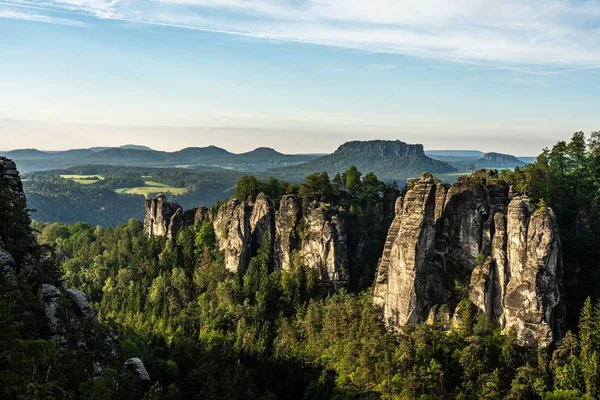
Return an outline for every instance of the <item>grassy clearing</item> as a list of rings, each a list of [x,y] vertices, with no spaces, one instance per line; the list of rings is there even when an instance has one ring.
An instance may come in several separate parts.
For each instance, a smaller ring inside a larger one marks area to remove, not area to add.
[[[463,172],[447,173],[443,174],[443,176],[447,176],[452,177],[459,176],[470,175],[471,172],[466,171],[468,172]]]
[[[172,194],[177,195],[183,194],[187,192],[187,188],[176,188],[163,185],[161,186],[149,186],[130,188],[125,188],[115,189],[115,192],[120,193],[143,195],[147,197],[151,194],[161,192],[166,193],[168,192]]]
[[[80,184],[87,185],[92,184],[104,179],[104,177],[100,175],[73,175],[63,174],[65,175],[60,175],[61,178],[68,179]],[[90,179],[93,178],[98,176],[98,180],[94,179]]]
[[[158,183],[160,182],[150,181],[145,181],[145,186],[152,187],[168,188],[169,186],[164,184]]]

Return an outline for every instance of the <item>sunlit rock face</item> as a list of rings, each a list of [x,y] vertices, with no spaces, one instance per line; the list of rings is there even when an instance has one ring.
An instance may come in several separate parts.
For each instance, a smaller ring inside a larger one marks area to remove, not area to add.
[[[225,252],[225,263],[228,269],[234,271],[247,266],[250,256],[256,254],[260,246],[267,246],[271,252],[275,269],[291,270],[295,259],[297,264],[320,270],[322,279],[340,285],[345,285],[347,281],[348,254],[343,220],[337,209],[327,204],[313,201],[304,206],[301,199],[292,195],[285,195],[280,202],[279,209],[276,211],[270,198],[261,193],[254,203],[241,202],[235,199],[220,207],[217,212],[213,224],[217,238],[217,248]]]
[[[183,210],[178,204],[168,202],[164,194],[160,194],[153,199],[146,199],[145,204],[146,215],[144,222],[144,228],[146,235],[159,237],[164,236],[170,239],[174,239],[184,226],[184,214]]]
[[[262,193],[257,196],[256,201],[243,201],[233,199],[219,206],[209,209],[203,207],[183,212],[177,204],[169,203],[163,195],[146,201],[145,231],[148,236],[167,237],[174,240],[183,227],[194,226],[197,230],[207,221],[212,223],[216,238],[216,250],[223,251],[226,268],[231,271],[245,270],[251,258],[263,247],[268,248],[274,269],[290,270],[301,265],[318,270],[323,280],[332,283],[337,287],[342,287],[348,284],[348,257],[347,238],[343,216],[337,208],[325,203],[303,199],[293,195],[284,195],[277,208],[269,197]]]
[[[250,204],[246,202],[242,202],[237,199],[233,199],[219,208],[213,221],[214,230],[217,238],[216,245],[218,250],[223,250],[225,257],[225,265],[229,271],[236,271],[241,268],[245,269],[249,261],[251,249],[251,243],[250,218],[252,211]]]
[[[558,230],[554,213],[548,207],[538,208],[525,196],[509,197],[509,187],[499,180],[495,171],[479,171],[470,177],[460,178],[452,186],[439,183],[427,173],[418,179],[409,180],[406,195],[397,200],[396,212],[379,265],[374,292],[374,304],[382,310],[385,321],[391,328],[400,328],[406,325],[440,319],[435,314],[440,304],[452,314],[457,305],[456,282],[464,285],[469,298],[479,311],[498,323],[505,333],[515,328],[519,340],[524,343],[538,342],[547,346],[559,336],[563,312],[561,297],[562,271]]]

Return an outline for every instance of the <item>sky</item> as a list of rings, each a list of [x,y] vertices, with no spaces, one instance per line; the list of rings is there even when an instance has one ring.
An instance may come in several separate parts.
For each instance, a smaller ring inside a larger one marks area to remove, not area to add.
[[[347,140],[394,139],[423,144],[426,149],[474,149],[532,156],[559,140],[568,140],[573,132],[600,130],[600,0],[565,1],[551,0],[453,0],[93,0],[0,0],[0,150],[31,147],[50,150],[135,143],[170,151],[190,146],[216,145],[238,153],[266,145],[288,153],[331,152]]]

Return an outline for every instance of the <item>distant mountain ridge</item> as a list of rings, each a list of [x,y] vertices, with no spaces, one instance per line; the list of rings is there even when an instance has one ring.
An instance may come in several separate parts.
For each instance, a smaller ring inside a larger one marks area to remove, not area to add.
[[[20,171],[27,172],[66,168],[79,165],[112,165],[135,166],[168,167],[196,166],[201,167],[218,167],[241,171],[253,172],[260,172],[270,168],[300,164],[313,160],[321,156],[308,154],[298,155],[283,154],[271,148],[261,147],[249,152],[238,154],[232,153],[222,148],[214,146],[200,147],[190,147],[172,152],[154,150],[146,146],[132,145],[125,145],[118,147],[98,147],[87,149],[74,149],[62,151],[42,151],[35,149],[21,149],[0,153],[15,160],[19,165]]]

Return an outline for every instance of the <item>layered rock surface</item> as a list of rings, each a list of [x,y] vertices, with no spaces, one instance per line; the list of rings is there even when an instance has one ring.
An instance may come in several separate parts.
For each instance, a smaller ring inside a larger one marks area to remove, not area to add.
[[[276,269],[290,270],[301,265],[319,270],[323,280],[342,286],[348,284],[348,255],[347,238],[343,218],[338,209],[328,204],[301,198],[294,195],[284,195],[277,210],[270,197],[260,193],[254,202],[244,202],[234,199],[214,209],[198,208],[195,212],[194,226],[197,227],[208,220],[212,223],[216,236],[216,249],[224,252],[225,266],[231,271],[243,270],[247,267],[251,257],[255,255],[261,246],[268,246],[274,265]],[[162,236],[175,237],[175,233],[166,222],[171,218],[172,210],[177,209],[178,205],[166,203],[165,197],[147,200],[146,233],[150,236]]]
[[[504,333],[514,328],[520,341],[527,344],[537,340],[546,345],[558,338],[563,310],[561,291],[562,268],[560,254],[560,243],[555,215],[550,208],[536,208],[531,200],[524,196],[509,197],[509,187],[498,179],[496,171],[484,172],[480,171],[471,177],[461,178],[453,186],[437,183],[430,174],[408,181],[406,196],[397,200],[396,212],[379,265],[374,292],[374,302],[382,311],[387,324],[393,328],[442,318],[435,315],[439,308],[453,314],[459,300],[453,299],[456,280],[467,286],[470,299],[480,311],[499,323]]]
[[[329,205],[314,201],[303,204],[303,200],[293,195],[283,196],[280,203],[279,210],[275,210],[271,200],[261,193],[254,203],[244,202],[234,199],[219,208],[213,221],[213,225],[217,238],[217,250],[224,250],[226,267],[232,271],[246,268],[251,256],[255,254],[261,246],[266,246],[271,250],[274,265],[278,268],[289,270],[300,265],[293,265],[295,255],[299,264],[320,270],[323,280],[342,285],[347,282],[348,254],[343,220],[337,209]]]
[[[144,222],[144,227],[145,231],[148,236],[165,236],[170,239],[174,239],[184,226],[184,211],[178,204],[168,202],[164,194],[160,194],[152,199],[146,199],[145,203],[146,215]],[[188,216],[185,218],[188,222],[193,219]]]

